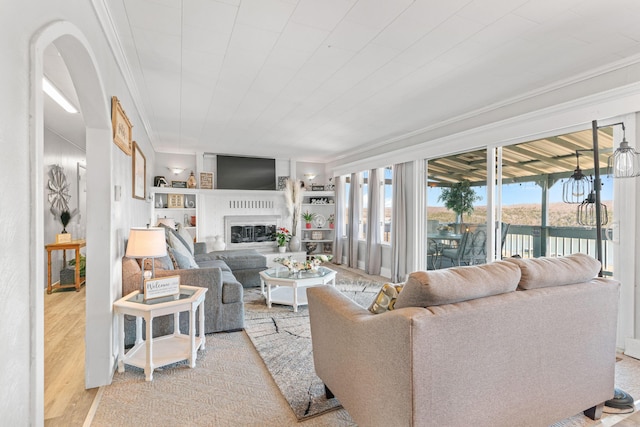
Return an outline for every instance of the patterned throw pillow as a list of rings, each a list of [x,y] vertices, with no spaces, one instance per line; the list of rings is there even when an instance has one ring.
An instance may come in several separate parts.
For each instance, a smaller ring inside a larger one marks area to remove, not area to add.
[[[374,314],[380,314],[389,311],[393,310],[397,298],[404,285],[402,284],[395,284],[385,283],[382,287],[371,305],[368,310]]]

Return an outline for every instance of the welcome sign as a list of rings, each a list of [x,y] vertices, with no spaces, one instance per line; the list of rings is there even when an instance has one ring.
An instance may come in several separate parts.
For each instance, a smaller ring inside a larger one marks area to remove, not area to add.
[[[171,276],[154,279],[146,279],[144,282],[144,300],[174,295],[178,295],[180,291],[180,276],[176,275],[177,276]]]

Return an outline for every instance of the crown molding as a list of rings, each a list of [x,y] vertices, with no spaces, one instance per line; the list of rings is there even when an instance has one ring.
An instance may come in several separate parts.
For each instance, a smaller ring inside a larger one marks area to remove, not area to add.
[[[149,142],[152,147],[155,139],[155,134],[147,118],[147,114],[143,104],[141,95],[132,73],[131,68],[124,52],[121,41],[116,29],[112,14],[105,0],[92,0],[92,4],[96,15],[119,70],[123,78],[132,100],[138,113],[138,116],[149,138]]]

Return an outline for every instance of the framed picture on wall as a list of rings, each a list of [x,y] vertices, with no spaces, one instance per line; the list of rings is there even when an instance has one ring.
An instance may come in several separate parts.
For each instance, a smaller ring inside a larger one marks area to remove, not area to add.
[[[112,117],[113,139],[115,144],[127,155],[131,155],[132,151],[132,125],[125,113],[117,97],[113,95],[112,100]]]
[[[132,146],[133,149],[132,154],[132,194],[133,198],[144,200],[146,197],[146,158],[135,141],[133,141]]]

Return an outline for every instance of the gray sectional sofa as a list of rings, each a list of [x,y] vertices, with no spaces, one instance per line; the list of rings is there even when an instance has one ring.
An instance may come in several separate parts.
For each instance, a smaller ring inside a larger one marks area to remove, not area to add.
[[[197,243],[191,248],[177,250],[169,244],[185,240],[177,238],[178,232],[166,228],[168,256],[154,260],[156,277],[179,275],[181,284],[208,288],[204,305],[205,313],[205,333],[240,330],[244,328],[244,315],[243,294],[245,286],[259,286],[259,272],[266,269],[266,257],[255,250],[237,250],[206,252],[206,245]],[[139,260],[123,257],[122,262],[122,296],[141,289],[142,271]],[[163,316],[153,321],[153,337],[173,333],[173,316]],[[125,316],[125,346],[133,345],[135,340],[135,319],[131,316]],[[188,333],[188,313],[180,313],[180,328],[182,333]],[[151,260],[147,260],[145,270],[151,270]],[[193,250],[189,257],[186,252]]]

